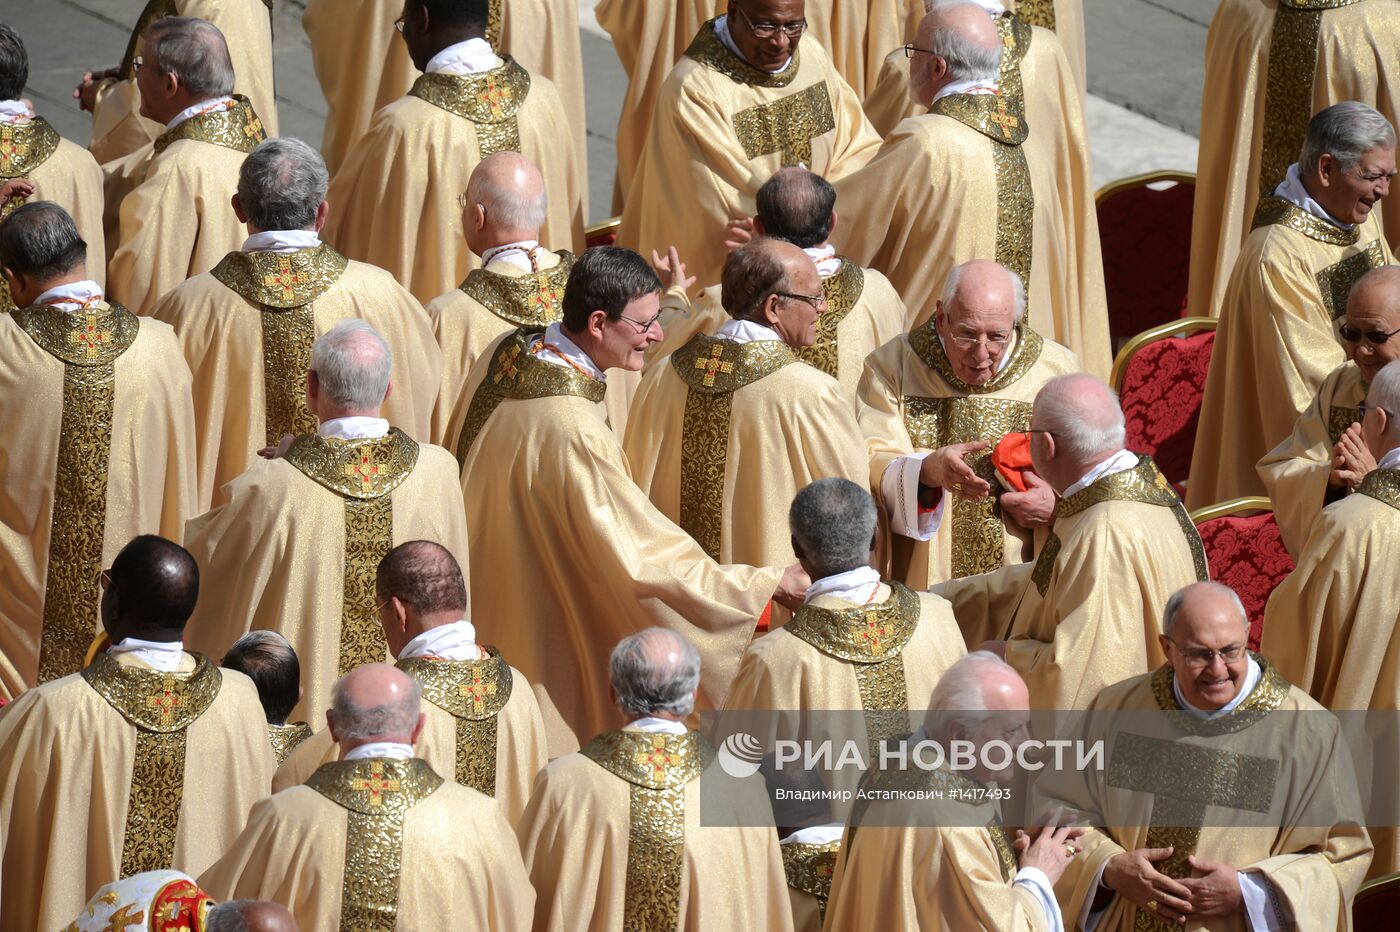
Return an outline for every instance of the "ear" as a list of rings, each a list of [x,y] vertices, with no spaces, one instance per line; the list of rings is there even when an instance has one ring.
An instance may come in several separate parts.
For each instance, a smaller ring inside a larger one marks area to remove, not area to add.
[[[339,738],[336,726],[335,715],[333,709],[327,709],[325,714],[327,723],[327,729],[331,735],[334,742],[339,745]]]
[[[596,339],[601,340],[608,320],[608,315],[602,309],[592,311],[587,319],[586,332]]]
[[[384,400],[386,403],[393,391],[393,384],[392,380],[387,384],[384,398]]]
[[[404,603],[396,597],[391,597],[389,604],[393,612],[393,616],[396,630],[403,632],[406,631],[407,614]]]
[[[1159,642],[1159,646],[1164,656],[1168,654],[1169,639],[1163,634],[1159,633],[1157,636]]]
[[[244,209],[239,195],[236,193],[231,196],[231,202],[232,208],[239,222],[246,225],[249,222],[247,214]]]
[[[796,559],[800,562],[804,559],[804,552],[795,535],[791,535],[790,538],[790,544]]]
[[[308,397],[313,399],[319,397],[319,379],[317,374],[314,369],[308,369],[306,376],[306,392]]]
[[[483,230],[486,222],[486,212],[484,208],[480,203],[469,205],[472,227],[474,231],[479,231]]]
[[[767,236],[767,231],[758,215],[756,214],[750,218],[753,229],[754,237],[763,237]]]
[[[1331,155],[1324,152],[1318,160],[1317,175],[1318,182],[1324,187],[1331,187],[1335,176],[1340,170],[1340,163]]]
[[[780,299],[777,295],[769,295],[765,300],[762,310],[762,318],[771,326],[779,323],[780,319],[777,309]]]
[[[415,745],[418,743],[421,733],[425,727],[426,719],[426,714],[420,712],[415,726],[412,730],[409,743]]]
[[[326,222],[328,215],[328,202],[323,200],[317,209],[314,225],[314,229],[318,234],[322,230]]]

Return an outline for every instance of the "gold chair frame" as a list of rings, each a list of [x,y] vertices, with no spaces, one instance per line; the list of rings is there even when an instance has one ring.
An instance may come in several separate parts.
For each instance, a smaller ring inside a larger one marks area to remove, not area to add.
[[[1263,496],[1248,496],[1228,500],[1199,508],[1189,513],[1192,523],[1198,526],[1207,521],[1235,515],[1261,512],[1274,510],[1272,500]]]
[[[1116,392],[1120,392],[1127,367],[1133,355],[1145,346],[1159,340],[1193,332],[1215,330],[1218,323],[1217,319],[1208,317],[1184,317],[1144,331],[1129,339],[1117,353],[1110,373],[1110,384]]]
[[[1161,170],[1130,176],[1108,183],[1095,193],[1095,202],[1097,206],[1109,198],[1124,191],[1157,183],[1165,182],[1196,185],[1196,173],[1171,170]]]

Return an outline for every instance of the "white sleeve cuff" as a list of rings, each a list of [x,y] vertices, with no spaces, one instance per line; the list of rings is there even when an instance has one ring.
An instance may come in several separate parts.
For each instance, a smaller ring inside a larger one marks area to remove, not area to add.
[[[1047,876],[1036,867],[1021,867],[1013,879],[1013,884],[1023,886],[1032,892],[1040,903],[1051,932],[1064,932],[1062,915],[1051,885]]]
[[[1249,926],[1252,932],[1276,932],[1293,927],[1291,914],[1286,916],[1287,907],[1272,895],[1272,887],[1267,877],[1259,872],[1246,872],[1242,871],[1237,874]]]
[[[946,495],[941,495],[937,507],[930,512],[921,513],[918,504],[919,476],[922,464],[928,453],[898,457],[887,466],[881,478],[881,495],[889,518],[891,531],[895,534],[920,541],[928,541],[936,534],[942,520]]]
[[[1102,907],[1093,910],[1093,904],[1099,891],[1104,889],[1102,879],[1109,861],[1105,860],[1096,875],[1077,919],[1077,927],[1085,932],[1094,932],[1114,898],[1110,898]]]

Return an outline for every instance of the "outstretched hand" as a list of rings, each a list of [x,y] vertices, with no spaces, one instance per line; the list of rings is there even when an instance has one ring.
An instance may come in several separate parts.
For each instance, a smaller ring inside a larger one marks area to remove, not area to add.
[[[696,282],[696,276],[686,276],[686,268],[679,256],[676,246],[668,246],[667,255],[664,259],[653,249],[652,254],[652,264],[658,275],[662,280],[667,289],[679,287],[683,290],[688,290]]]

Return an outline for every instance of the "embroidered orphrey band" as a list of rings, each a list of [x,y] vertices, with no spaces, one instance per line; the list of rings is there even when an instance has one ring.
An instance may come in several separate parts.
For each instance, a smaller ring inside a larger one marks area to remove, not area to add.
[[[785,167],[812,163],[812,140],[835,129],[833,105],[827,85],[823,80],[798,92],[770,103],[756,105],[737,112],[731,118],[737,138],[750,160],[776,153],[781,154],[781,165]]]
[[[798,358],[803,362],[835,378],[839,378],[839,346],[838,333],[839,327],[859,301],[864,289],[864,269],[842,256],[841,269],[822,281],[823,293],[828,303],[827,310],[818,317],[816,339],[812,345],[797,351]]]
[[[1052,31],[1056,30],[1056,16],[1054,0],[1017,0],[1016,7],[1016,13],[1018,17],[1029,25],[1042,27]]]

